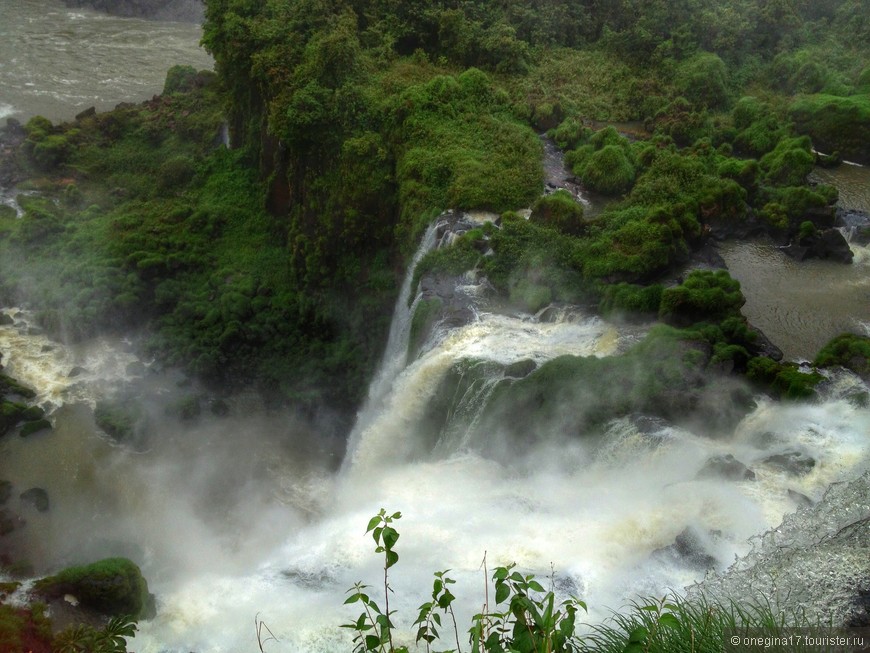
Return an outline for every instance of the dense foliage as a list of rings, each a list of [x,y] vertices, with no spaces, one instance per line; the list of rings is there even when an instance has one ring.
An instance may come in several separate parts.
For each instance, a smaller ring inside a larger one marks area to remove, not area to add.
[[[434,252],[417,272],[479,268],[514,305],[534,311],[552,300],[598,302],[603,310],[658,315],[661,277],[687,261],[711,234],[724,237],[765,230],[784,240],[795,237],[807,221],[822,228],[837,193],[804,181],[814,162],[811,144],[860,160],[868,154],[863,133],[870,76],[865,5],[859,0],[808,2],[654,2],[640,1],[388,2],[384,0],[208,0],[202,41],[215,58],[217,78],[182,66],[170,70],[162,98],[58,126],[38,116],[29,122],[21,162],[38,194],[23,200],[24,219],[0,213],[4,297],[12,302],[28,298],[50,329],[73,339],[101,330],[148,326],[150,351],[221,386],[237,388],[255,381],[271,397],[314,409],[324,402],[351,416],[382,346],[399,276],[426,223],[442,209],[533,210],[531,221],[507,214],[500,228],[462,238],[452,252]],[[578,204],[558,194],[542,199],[541,147],[535,131],[549,130],[582,184],[618,199],[603,214],[587,219]],[[590,129],[594,121],[635,120],[626,137],[614,128]],[[228,119],[230,149],[222,147],[221,110]],[[718,319],[699,309],[691,318]]]

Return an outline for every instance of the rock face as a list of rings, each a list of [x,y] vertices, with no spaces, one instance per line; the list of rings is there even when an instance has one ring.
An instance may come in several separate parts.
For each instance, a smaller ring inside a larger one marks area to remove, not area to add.
[[[172,21],[193,22],[201,22],[203,18],[204,8],[202,0],[63,0],[68,7],[79,8],[88,8],[120,16]]]
[[[781,525],[753,541],[753,550],[719,576],[710,577],[689,589],[689,599],[702,595],[710,600],[726,604],[732,600],[742,604],[754,602],[760,605],[769,605],[774,614],[792,615],[795,610],[805,610],[808,622],[829,623],[833,626],[861,627],[870,624],[870,500],[870,472],[851,482],[832,485],[819,503],[787,516]]]

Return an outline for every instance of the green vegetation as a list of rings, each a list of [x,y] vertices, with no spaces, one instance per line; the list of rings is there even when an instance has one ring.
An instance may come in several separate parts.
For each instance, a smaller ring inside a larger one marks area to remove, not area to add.
[[[54,575],[38,580],[34,585],[34,591],[37,595],[50,599],[60,598],[67,594],[72,594],[84,605],[106,615],[115,616],[126,616],[136,619],[147,616],[154,611],[153,597],[148,591],[148,586],[139,569],[133,562],[124,558],[108,558],[89,565],[70,567]]]
[[[729,636],[751,634],[755,637],[788,640],[787,633],[798,627],[812,631],[811,626],[801,614],[773,613],[770,605],[749,606],[732,603],[727,606],[707,602],[703,597],[689,600],[674,595],[632,604],[625,614],[619,614],[581,634],[579,618],[587,609],[586,603],[575,596],[558,599],[552,584],[549,590],[532,574],[523,574],[512,564],[496,567],[489,576],[484,555],[483,573],[485,588],[481,611],[473,616],[467,639],[472,653],[571,653],[582,651],[593,653],[671,653],[675,651],[720,651]],[[358,581],[350,590],[344,605],[360,605],[363,609],[358,618],[342,626],[354,632],[354,653],[408,653],[408,646],[394,646],[392,633],[395,628],[396,612],[389,609],[389,569],[399,561],[395,546],[400,536],[395,526],[402,513],[389,514],[382,510],[370,520],[366,534],[371,533],[376,544],[376,552],[384,555],[383,610],[373,595],[373,588]],[[415,643],[429,651],[442,642],[460,652],[463,647],[453,608],[456,581],[448,576],[446,571],[435,572],[431,600],[422,603],[413,626],[416,630]],[[451,619],[446,626],[442,623],[442,615]]]
[[[870,377],[870,337],[851,334],[841,334],[833,339],[822,348],[814,361],[814,365],[821,367],[827,367],[837,365],[845,367],[866,378]]]
[[[435,2],[210,0],[206,10],[203,41],[216,60],[216,75],[177,65],[168,72],[162,98],[57,126],[39,116],[29,121],[18,162],[39,194],[22,200],[25,217],[0,214],[0,298],[15,302],[22,287],[48,329],[72,338],[144,326],[151,334],[149,352],[225,389],[256,387],[271,400],[309,409],[324,403],[351,419],[381,350],[398,277],[427,222],[443,209],[486,209],[507,214],[500,227],[459,239],[453,249],[431,253],[415,272],[457,274],[476,267],[513,305],[533,311],[553,301],[598,303],[606,312],[656,314],[662,276],[683,265],[711,234],[727,237],[760,228],[790,238],[809,220],[818,227],[833,199],[829,190],[806,186],[815,147],[860,160],[866,142],[867,34],[861,2],[788,4],[751,1],[651,5],[635,0],[607,7],[595,2]],[[534,131],[549,130],[578,178],[591,189],[622,198],[593,220],[561,192],[542,199],[541,144]],[[590,129],[601,121],[638,121],[633,127]],[[714,321],[699,303],[691,319]],[[531,221],[518,220],[513,212],[532,207]],[[225,118],[233,149],[221,145]]]

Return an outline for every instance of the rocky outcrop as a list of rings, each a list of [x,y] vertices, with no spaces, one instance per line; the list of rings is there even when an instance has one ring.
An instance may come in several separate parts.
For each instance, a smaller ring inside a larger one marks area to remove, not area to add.
[[[804,507],[786,517],[781,525],[753,541],[753,549],[748,555],[737,561],[723,574],[710,577],[689,589],[689,599],[701,596],[712,602],[769,605],[772,613],[793,616],[796,611],[804,611],[808,622],[853,627],[870,626],[870,507],[870,472],[855,480],[832,485],[816,505]]]
[[[838,229],[828,228],[802,237],[780,249],[787,255],[799,261],[815,258],[850,264],[854,256],[847,240]]]
[[[130,17],[169,21],[198,22],[203,21],[204,7],[202,0],[63,0],[68,7],[79,8],[86,8],[124,17]]]

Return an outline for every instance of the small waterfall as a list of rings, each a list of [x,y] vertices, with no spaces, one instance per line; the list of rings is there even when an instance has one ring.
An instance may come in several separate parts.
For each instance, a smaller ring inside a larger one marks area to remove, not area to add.
[[[353,430],[349,436],[344,468],[358,445],[361,434],[384,408],[384,402],[397,376],[405,366],[409,340],[411,320],[415,306],[410,300],[412,290],[411,285],[417,264],[435,245],[438,222],[434,221],[427,229],[408,267],[394,307],[387,344],[374,379],[370,385],[367,399],[359,413]]]

